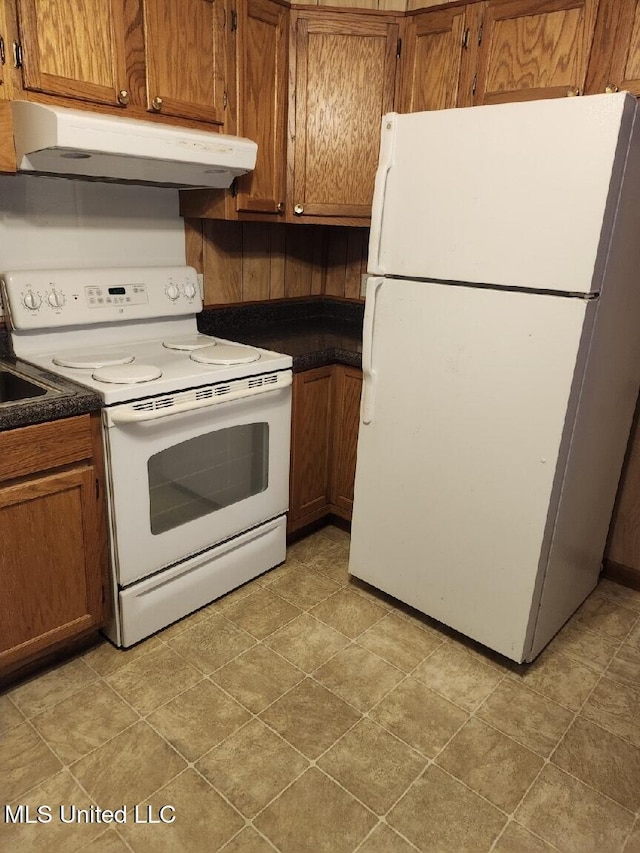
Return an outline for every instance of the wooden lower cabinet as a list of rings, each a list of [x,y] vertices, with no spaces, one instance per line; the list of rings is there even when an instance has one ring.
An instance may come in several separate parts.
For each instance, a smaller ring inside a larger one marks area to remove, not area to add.
[[[66,642],[92,632],[106,623],[110,615],[110,586],[108,565],[99,415],[82,415],[68,419],[27,427],[0,433],[0,585],[3,591],[0,607],[0,675],[51,651]]]
[[[331,365],[295,374],[293,389],[290,506],[287,532],[292,533],[332,513],[350,521],[352,508],[362,375],[360,370],[342,365]]]

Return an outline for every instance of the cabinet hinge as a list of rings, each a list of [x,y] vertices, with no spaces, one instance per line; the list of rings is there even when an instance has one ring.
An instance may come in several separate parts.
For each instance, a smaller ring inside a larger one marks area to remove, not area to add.
[[[469,28],[465,28],[462,39],[462,46],[463,50],[468,48],[469,36]]]
[[[471,94],[475,95],[477,87],[477,72],[474,76],[472,85]]]
[[[95,495],[97,501],[100,497],[100,484],[98,478],[96,478],[95,481]]]
[[[223,108],[226,109],[228,105],[228,95],[227,91],[223,91]]]
[[[231,22],[230,31],[233,32],[237,31],[238,25],[238,16],[236,10],[231,10]]]
[[[237,178],[234,178],[231,185],[231,194],[232,198],[233,198],[237,197],[238,193],[238,187]]]
[[[483,33],[483,22],[481,22],[479,26],[478,33],[478,46],[482,45]]]
[[[23,54],[21,45],[17,42],[13,42],[14,64],[15,68],[22,68],[23,64]]]
[[[0,64],[5,65],[6,61],[5,46],[4,38],[0,35]]]
[[[396,58],[400,58],[401,54],[402,46],[402,39],[398,37],[397,42]]]

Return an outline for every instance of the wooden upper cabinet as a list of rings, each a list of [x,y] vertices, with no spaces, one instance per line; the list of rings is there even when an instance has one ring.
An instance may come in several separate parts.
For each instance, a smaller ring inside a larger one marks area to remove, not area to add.
[[[482,39],[474,98],[474,104],[487,104],[581,94],[584,90],[588,59],[595,26],[598,0],[486,0]]]
[[[92,0],[70,0],[64,3],[53,0],[17,0],[20,41],[22,49],[22,69],[23,85],[26,90],[73,98],[100,104],[118,105],[119,92],[127,88],[127,75],[125,59],[125,30],[123,22],[123,0],[105,0],[99,3]]]
[[[288,180],[288,219],[319,223],[331,218],[343,224],[365,224],[370,214],[379,148],[381,116],[394,108],[394,100],[399,26],[396,19],[373,15],[304,10],[293,13],[292,88],[289,119],[291,149],[288,160],[291,173]]]
[[[221,124],[224,120],[224,33],[225,10],[223,0],[143,0],[148,110],[154,113]]]
[[[450,108],[470,104],[470,68],[477,52],[479,24],[476,20],[476,6],[429,11],[408,17],[405,31],[403,53],[401,64],[401,83],[400,112],[408,112]]]
[[[239,212],[283,214],[285,204],[287,63],[289,13],[287,8],[269,0],[242,0],[238,6],[237,86],[238,112],[237,133],[258,143],[256,170],[238,179],[237,185],[236,208]]]
[[[591,94],[609,91],[626,90],[640,96],[640,0],[601,0],[600,4],[587,76],[586,91]]]

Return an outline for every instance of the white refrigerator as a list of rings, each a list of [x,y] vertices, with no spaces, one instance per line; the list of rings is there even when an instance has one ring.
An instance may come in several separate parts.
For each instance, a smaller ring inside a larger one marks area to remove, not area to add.
[[[385,116],[374,198],[365,307],[362,398],[349,571],[353,575],[517,662],[533,660],[596,585],[640,381],[640,123],[635,99],[626,93]]]

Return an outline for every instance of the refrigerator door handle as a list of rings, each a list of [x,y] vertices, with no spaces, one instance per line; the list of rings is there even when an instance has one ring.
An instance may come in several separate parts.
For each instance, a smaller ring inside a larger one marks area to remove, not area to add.
[[[373,364],[373,340],[377,292],[384,282],[384,278],[370,278],[367,282],[365,310],[363,328],[363,352],[362,357],[363,379],[363,386],[361,416],[363,424],[370,424],[373,418],[375,401],[375,394],[376,374]]]
[[[388,113],[382,117],[381,142],[378,166],[376,174],[373,199],[369,242],[368,271],[374,274],[384,274],[385,270],[380,268],[380,247],[384,205],[389,172],[393,166],[396,120],[396,113]]]

